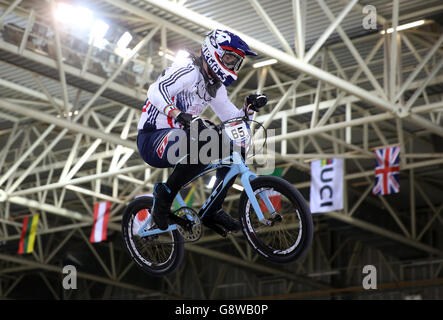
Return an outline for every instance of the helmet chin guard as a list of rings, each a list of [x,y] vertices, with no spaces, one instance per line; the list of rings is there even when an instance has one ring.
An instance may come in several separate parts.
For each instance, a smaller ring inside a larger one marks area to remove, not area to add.
[[[229,31],[215,30],[208,33],[202,45],[202,55],[208,66],[220,81],[226,86],[228,86],[237,79],[237,73],[241,66],[244,58],[247,55],[257,56],[257,54],[249,49],[248,45],[239,37]]]

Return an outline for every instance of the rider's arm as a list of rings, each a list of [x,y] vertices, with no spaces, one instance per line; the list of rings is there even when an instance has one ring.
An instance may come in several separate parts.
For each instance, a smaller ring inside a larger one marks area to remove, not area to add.
[[[174,64],[169,68],[149,87],[147,95],[151,103],[161,112],[174,118],[180,111],[176,106],[172,98],[176,96],[180,92],[192,85],[196,76],[196,71],[194,65],[191,63],[187,65],[180,65]]]
[[[238,109],[230,100],[227,94],[226,87],[222,86],[218,89],[216,97],[212,100],[210,104],[212,109],[220,119],[223,122],[235,118],[242,117],[245,115],[245,111],[242,109]],[[249,119],[252,119],[253,112],[248,114]]]

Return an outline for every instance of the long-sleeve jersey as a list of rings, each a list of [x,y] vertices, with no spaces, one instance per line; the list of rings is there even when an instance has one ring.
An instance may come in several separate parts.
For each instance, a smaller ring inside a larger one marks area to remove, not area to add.
[[[164,72],[148,89],[147,96],[138,125],[138,129],[152,130],[166,128],[180,128],[180,126],[170,115],[172,110],[179,110],[194,115],[200,115],[207,106],[209,105],[222,122],[234,118],[244,116],[244,111],[238,108],[229,100],[225,86],[221,85],[213,99],[206,90],[205,81],[198,66],[193,63],[192,59],[187,59],[179,63],[175,63]]]

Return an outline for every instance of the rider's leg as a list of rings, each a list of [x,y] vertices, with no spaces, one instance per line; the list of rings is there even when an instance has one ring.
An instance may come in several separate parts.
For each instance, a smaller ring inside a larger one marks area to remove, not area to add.
[[[198,154],[191,154],[188,150],[193,150],[191,147],[191,140],[194,136],[189,133],[191,132],[178,129],[161,129],[149,133],[149,139],[139,134],[138,143],[140,153],[145,161],[152,166],[160,168],[175,167],[172,173],[165,183],[157,183],[154,187],[154,202],[152,210],[153,219],[161,230],[167,229],[168,225],[168,218],[171,206],[174,199],[180,189],[193,178],[203,171],[207,164],[199,162]],[[192,142],[197,141],[198,145],[196,149],[198,151],[207,141],[200,141],[198,138]],[[184,159],[179,155],[185,155]]]
[[[180,143],[180,135],[183,131],[179,129],[161,129],[148,132],[139,132],[137,139],[137,143],[139,152],[144,161],[150,165],[157,168],[165,168],[172,167],[175,165],[171,161],[169,153],[170,148],[177,143]],[[175,183],[157,183],[154,187],[153,193],[154,197],[154,201],[152,209],[152,214],[155,222],[162,231],[168,228],[168,217],[172,203],[179,189]]]
[[[157,183],[154,188],[154,204],[152,209],[152,213],[154,220],[160,229],[165,230],[168,226],[168,217],[172,203],[179,190],[193,178],[203,171],[207,164],[199,162],[196,164],[191,164],[191,155],[187,154],[185,161],[176,164],[172,173],[165,183]],[[190,134],[186,131],[186,139],[176,133],[183,133],[184,131],[177,129],[163,129],[161,130],[156,130],[148,135],[143,134],[139,134],[137,141],[140,154],[147,163],[158,168],[166,168],[174,165],[167,156],[170,148],[177,143],[181,144],[182,149],[185,144],[187,150],[192,150],[190,147]],[[241,226],[239,222],[226,213],[221,210],[222,204],[226,195],[227,191],[234,182],[235,178],[231,180],[227,186],[218,196],[205,215],[204,223],[210,224],[215,223],[222,225],[229,231],[235,231],[239,230]],[[217,172],[217,182],[215,186],[224,178],[230,168],[220,168]],[[198,151],[206,142],[198,141]],[[216,159],[221,155],[214,155]],[[222,146],[218,149],[222,152]],[[177,150],[176,157],[180,152]]]
[[[228,191],[235,181],[235,176],[230,181],[228,181],[226,187],[221,191],[207,210],[204,214],[202,220],[203,224],[209,227],[213,227],[213,223],[214,224],[220,225],[228,231],[233,232],[239,231],[241,228],[241,223],[236,219],[232,217],[226,212],[222,210],[222,206]],[[217,170],[216,177],[216,181],[213,188],[212,193],[217,187],[224,179],[229,170],[230,169],[224,167]]]
[[[205,165],[182,165],[178,164],[174,169],[168,180],[164,183],[158,183],[155,185],[153,195],[154,195],[153,216],[156,223],[161,230],[167,229],[168,225],[168,217],[172,203],[177,194],[182,187],[204,169]]]

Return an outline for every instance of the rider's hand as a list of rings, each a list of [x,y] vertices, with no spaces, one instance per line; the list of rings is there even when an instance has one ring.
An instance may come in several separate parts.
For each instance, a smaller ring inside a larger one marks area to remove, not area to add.
[[[192,115],[188,113],[182,112],[180,112],[175,118],[176,121],[182,125],[184,129],[190,128],[191,127],[191,123],[195,121],[198,121],[198,126],[199,128],[204,127],[204,126],[203,122],[200,117]]]
[[[267,102],[267,98],[266,95],[262,94],[254,94],[247,96],[245,99],[245,107],[247,111],[252,110],[256,112],[260,109],[265,106]]]
[[[193,118],[194,117],[190,114],[182,112],[180,112],[175,118],[175,120],[179,123],[185,128],[191,127],[190,126],[191,121],[192,123]]]

